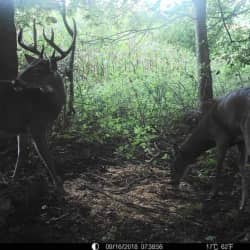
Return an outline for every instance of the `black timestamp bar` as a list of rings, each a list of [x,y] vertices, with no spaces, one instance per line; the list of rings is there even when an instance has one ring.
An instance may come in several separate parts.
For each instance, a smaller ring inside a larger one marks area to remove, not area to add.
[[[168,249],[166,250],[178,249],[176,250],[185,249],[189,249],[196,250],[194,249],[209,250],[225,250],[250,249],[250,244],[228,243],[92,243],[88,249],[93,250],[163,250]]]

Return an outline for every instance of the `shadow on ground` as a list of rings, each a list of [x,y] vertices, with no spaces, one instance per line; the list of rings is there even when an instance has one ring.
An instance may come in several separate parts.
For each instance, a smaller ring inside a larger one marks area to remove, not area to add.
[[[1,155],[2,164],[2,182],[0,192],[0,211],[5,211],[6,215],[0,216],[0,242],[116,242],[232,242],[249,241],[250,233],[250,210],[248,206],[244,212],[238,212],[239,190],[235,190],[231,179],[218,198],[212,201],[206,201],[209,186],[208,182],[200,183],[200,177],[191,178],[188,184],[183,184],[180,192],[173,190],[170,184],[169,171],[167,167],[126,163],[110,164],[102,160],[88,158],[91,152],[86,154],[86,146],[80,142],[59,140],[52,145],[57,164],[61,170],[64,180],[65,196],[61,197],[54,192],[48,179],[47,174],[35,156],[29,161],[23,171],[24,178],[14,184],[8,184],[8,179],[12,171],[11,166],[15,160],[15,154],[14,149]]]

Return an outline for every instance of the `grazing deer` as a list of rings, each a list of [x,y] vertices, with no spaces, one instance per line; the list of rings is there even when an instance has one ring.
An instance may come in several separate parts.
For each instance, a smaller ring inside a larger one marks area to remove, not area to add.
[[[59,191],[63,191],[63,187],[61,179],[56,173],[53,161],[48,148],[46,137],[46,133],[49,126],[57,117],[66,101],[66,95],[63,81],[57,70],[57,62],[67,56],[71,51],[76,38],[76,25],[74,20],[74,31],[71,45],[65,52],[54,43],[54,35],[53,31],[50,39],[43,33],[45,39],[54,50],[52,56],[48,58],[44,57],[44,46],[40,52],[37,47],[37,32],[34,20],[33,29],[34,46],[29,46],[24,43],[22,37],[23,32],[21,29],[18,35],[18,42],[20,46],[36,55],[36,58],[25,54],[28,65],[13,81],[1,81],[0,86],[0,130],[6,133],[17,135],[18,149],[18,154],[13,177],[15,178],[20,165],[22,165],[24,158],[25,141],[27,134],[31,135],[34,146],[42,162],[46,166],[53,181]],[[60,54],[58,56],[54,55],[56,51]]]
[[[246,87],[233,91],[226,95],[214,101],[210,110],[203,117],[191,135],[183,145],[180,150],[171,168],[172,185],[178,186],[181,180],[186,174],[188,165],[194,162],[202,153],[211,148],[216,147],[217,159],[215,182],[211,193],[210,194],[210,198],[217,194],[218,184],[220,180],[222,166],[227,150],[232,146],[236,144],[240,153],[239,166],[241,177],[241,195],[240,210],[243,210],[247,197],[247,175],[246,166],[248,158],[250,154],[250,88]]]

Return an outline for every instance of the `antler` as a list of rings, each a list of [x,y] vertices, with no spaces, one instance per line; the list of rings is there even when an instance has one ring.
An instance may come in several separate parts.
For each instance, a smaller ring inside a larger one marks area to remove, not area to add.
[[[77,30],[76,29],[76,23],[74,19],[73,20],[74,27],[72,36],[73,38],[72,42],[70,46],[66,51],[62,50],[59,46],[55,44],[54,39],[54,32],[52,28],[51,33],[51,38],[49,39],[46,35],[44,30],[43,29],[43,34],[44,38],[49,45],[53,48],[54,48],[54,51],[51,58],[57,61],[61,60],[67,56],[71,51],[72,50],[75,43]],[[55,52],[57,52],[61,55],[59,56],[55,56]],[[69,32],[68,28],[67,29]]]
[[[34,46],[26,45],[23,40],[23,29],[21,28],[18,35],[18,42],[21,47],[37,55],[42,58],[43,57],[44,47],[45,46],[42,46],[42,50],[40,51],[38,50],[37,45],[37,34],[36,25],[36,21],[34,18],[33,23],[33,36]]]

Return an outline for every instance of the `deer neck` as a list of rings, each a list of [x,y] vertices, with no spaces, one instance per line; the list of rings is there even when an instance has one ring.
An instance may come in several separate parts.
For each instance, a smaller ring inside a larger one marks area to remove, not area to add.
[[[209,132],[209,123],[206,116],[200,122],[198,126],[199,127],[196,127],[192,134],[184,144],[181,149],[182,153],[187,160],[187,161],[191,163],[204,152],[209,149],[215,146],[215,142],[214,139],[213,141]]]

